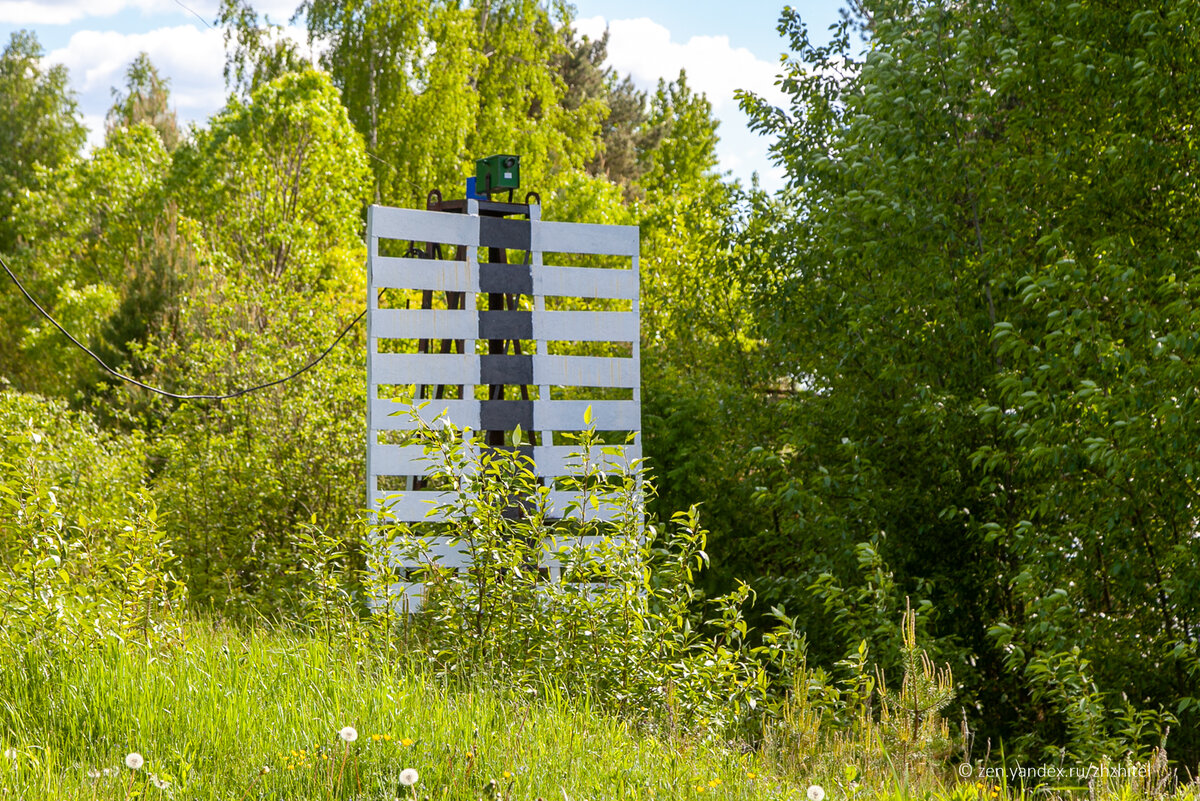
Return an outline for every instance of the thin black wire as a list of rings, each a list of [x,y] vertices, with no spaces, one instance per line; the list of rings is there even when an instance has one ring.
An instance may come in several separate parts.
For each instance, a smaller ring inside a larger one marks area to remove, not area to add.
[[[191,13],[195,16],[208,27],[212,29],[212,26],[206,19],[189,7],[183,3],[179,0],[174,0],[178,5]]]
[[[179,400],[224,400],[238,397],[284,383],[306,372],[324,359],[345,336],[366,314],[366,308],[339,333],[336,339],[317,357],[298,370],[284,377],[265,383],[240,389],[227,394],[177,394],[149,385],[115,370],[105,363],[102,359],[73,336],[52,316],[38,302],[26,289],[1,256],[0,265],[27,300],[51,323],[75,345],[98,363],[103,370],[117,378],[162,396]]]

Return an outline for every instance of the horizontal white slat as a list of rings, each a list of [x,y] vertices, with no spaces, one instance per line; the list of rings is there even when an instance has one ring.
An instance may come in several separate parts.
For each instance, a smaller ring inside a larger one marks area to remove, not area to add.
[[[371,333],[374,338],[428,339],[475,339],[479,329],[478,314],[475,310],[433,310],[386,309],[372,311]]]
[[[389,550],[394,563],[406,567],[417,567],[426,565],[431,561],[447,567],[468,566],[471,562],[471,546],[468,541],[442,537],[425,539],[420,558],[410,558],[401,547],[394,546]],[[542,542],[539,558],[539,566],[561,566],[561,560],[556,558],[562,551],[577,548],[595,550],[606,544],[606,537],[592,535],[579,537],[548,538]]]
[[[543,431],[563,430],[568,431],[579,431],[585,429],[584,416],[587,407],[592,407],[592,424],[596,430],[615,430],[632,431],[641,429],[640,403],[636,401],[589,401],[583,400],[539,401],[534,404],[534,421],[535,429]]]
[[[639,339],[639,315],[635,312],[587,311],[534,311],[533,316],[533,339],[553,341],[612,341],[633,342]],[[479,336],[478,312],[471,310],[433,310],[385,309],[372,311],[371,332],[374,338],[431,339],[473,339]]]
[[[637,226],[625,226],[539,221],[532,224],[532,249],[536,251],[587,254],[602,254],[634,256],[639,252],[639,230]]]
[[[430,474],[435,466],[429,460],[436,455],[426,453],[423,445],[410,445],[406,446],[374,443],[369,445],[372,473],[378,476],[386,475],[399,476],[424,476]]]
[[[391,520],[398,522],[442,522],[448,519],[448,509],[442,505],[453,502],[453,493],[434,491],[415,491],[411,492],[379,492],[374,495],[372,509],[389,509]],[[549,500],[550,517],[558,518],[569,517],[573,519],[581,519],[580,508],[570,508],[573,501],[579,500],[581,494],[573,491],[556,490],[550,493]],[[610,522],[619,518],[623,513],[618,503],[600,497],[594,506],[590,501],[582,502],[582,518],[586,521],[599,521]]]
[[[553,341],[609,341],[636,342],[639,338],[639,315],[635,312],[589,311],[534,311],[533,316],[533,339]]]
[[[469,246],[479,246],[479,217],[463,214],[397,208],[373,205],[369,209],[368,225],[373,237],[407,240]]]
[[[448,261],[432,259],[388,257],[378,257],[372,261],[371,289],[390,288],[421,290],[478,292],[478,272],[473,263],[465,261]]]
[[[377,353],[372,355],[372,382],[378,384],[471,384],[478,383],[480,372],[479,356],[472,354],[447,354]]]
[[[533,271],[533,290],[536,295],[591,298],[637,299],[639,291],[639,279],[637,271],[630,269],[613,269],[546,266]]]
[[[598,521],[611,522],[621,517],[621,507],[616,503],[599,497],[594,507],[590,501],[581,501],[582,510],[578,507],[567,512],[573,501],[580,501],[580,494],[576,492],[564,491],[552,491],[550,495],[550,503],[553,516],[566,518],[580,519],[582,511],[582,519],[586,521]]]
[[[581,446],[576,445],[535,446],[533,453],[537,476],[558,477],[572,474],[582,466]],[[590,452],[590,462],[604,466],[610,471],[627,462],[641,457],[641,447],[637,444],[616,446],[593,446]],[[618,450],[617,455],[603,453],[605,447]]]
[[[436,454],[427,453],[422,445],[399,445],[374,443],[370,445],[370,461],[372,474],[379,476],[428,476],[437,471]],[[573,474],[582,468],[582,456],[578,445],[558,445],[554,446],[538,446],[532,449],[536,475],[546,477],[560,477]],[[641,456],[641,445],[632,444],[617,446],[593,446],[590,453],[591,462],[611,473]],[[603,452],[606,447],[610,450],[616,449],[616,454]]]
[[[478,431],[480,419],[480,402],[472,399],[466,400],[439,400],[421,401],[428,404],[416,412],[422,421],[429,423],[446,411],[448,422],[460,428],[469,427]],[[371,398],[370,403],[370,429],[375,430],[411,430],[419,427],[411,414],[413,409],[407,402],[398,402],[385,399]]]
[[[631,358],[555,355],[538,355],[533,358],[534,384],[542,386],[619,387],[631,388],[639,386],[640,381],[638,360]]]
[[[372,384],[443,384],[447,385],[478,383],[480,377],[479,356],[472,354],[402,354],[389,353],[373,355]],[[638,360],[630,358],[552,355],[538,355],[533,357],[533,384],[541,386],[606,387],[636,388],[639,384]]]
[[[640,403],[636,401],[534,400],[534,429],[544,431],[579,431],[585,429],[584,414],[589,405],[592,410],[592,425],[598,430],[636,431],[641,429]],[[478,431],[480,420],[480,400],[430,400],[416,414],[428,424],[445,412],[450,423],[458,427],[469,427]],[[381,399],[371,399],[371,428],[375,430],[410,430],[417,427],[408,403]]]
[[[375,492],[371,500],[371,508],[376,511],[387,510],[390,515],[389,519],[399,522],[432,522],[445,520],[447,515],[437,507],[453,501],[453,494],[439,491],[392,492]]]

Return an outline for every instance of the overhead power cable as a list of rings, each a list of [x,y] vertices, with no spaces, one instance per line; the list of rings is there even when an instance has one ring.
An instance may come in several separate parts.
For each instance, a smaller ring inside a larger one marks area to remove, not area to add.
[[[73,344],[93,359],[104,371],[121,380],[162,396],[179,400],[224,400],[239,397],[253,392],[282,384],[306,372],[324,359],[345,336],[366,314],[366,309],[359,313],[350,323],[345,326],[330,345],[316,357],[299,369],[288,375],[272,381],[239,389],[225,394],[177,394],[145,383],[116,371],[63,327],[26,289],[1,256],[0,264],[24,297],[31,304]]]

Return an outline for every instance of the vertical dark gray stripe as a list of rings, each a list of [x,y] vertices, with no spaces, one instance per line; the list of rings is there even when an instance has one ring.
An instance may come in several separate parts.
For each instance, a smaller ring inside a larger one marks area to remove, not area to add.
[[[481,355],[480,360],[480,384],[533,385],[533,357],[529,355]]]
[[[532,311],[479,311],[479,338],[493,340],[528,340],[533,339]]]
[[[480,403],[480,429],[487,431],[511,431],[519,424],[524,431],[533,431],[533,401],[488,400]]]
[[[530,265],[505,264],[485,262],[479,265],[480,273],[480,292],[533,295],[533,285],[531,269]]]
[[[480,216],[480,246],[512,250],[527,251],[531,250],[531,232],[532,228],[530,220],[510,219]]]

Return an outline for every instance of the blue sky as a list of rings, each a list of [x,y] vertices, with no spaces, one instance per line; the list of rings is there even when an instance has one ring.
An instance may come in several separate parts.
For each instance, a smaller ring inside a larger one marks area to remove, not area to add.
[[[674,79],[681,68],[687,70],[692,87],[707,94],[721,123],[719,154],[722,168],[745,181],[756,170],[768,190],[782,185],[782,173],[767,160],[767,141],[749,132],[733,97],[734,89],[746,88],[780,101],[773,83],[785,45],[775,28],[783,0],[575,0],[578,30],[594,36],[610,30],[610,64],[622,74],[631,74],[638,85],[651,90],[660,78]],[[103,117],[111,103],[111,88],[122,83],[124,70],[137,53],[144,50],[170,81],[174,103],[181,121],[202,123],[224,103],[222,71],[224,61],[221,31],[209,27],[217,11],[217,0],[0,0],[0,34],[6,44],[11,32],[23,28],[34,30],[47,53],[48,61],[66,64],[94,143],[102,137]],[[815,33],[836,22],[840,3],[804,0],[793,3]],[[277,22],[286,22],[297,4],[291,0],[259,0],[253,4]]]

